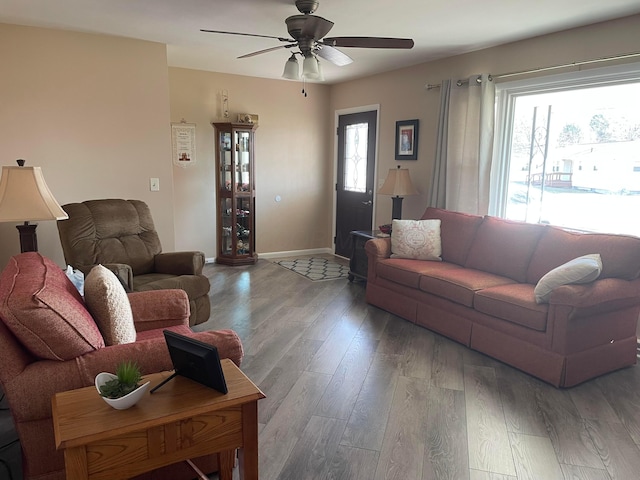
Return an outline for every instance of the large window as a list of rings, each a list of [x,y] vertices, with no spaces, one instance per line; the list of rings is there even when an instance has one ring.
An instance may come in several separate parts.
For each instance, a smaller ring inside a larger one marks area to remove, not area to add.
[[[640,88],[640,65],[610,68],[497,85],[497,141],[494,160],[491,213],[507,218],[535,223],[546,223],[581,230],[640,235]]]

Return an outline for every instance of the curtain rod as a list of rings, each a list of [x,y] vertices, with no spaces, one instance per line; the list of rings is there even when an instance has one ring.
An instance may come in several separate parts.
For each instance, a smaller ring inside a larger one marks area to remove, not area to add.
[[[617,60],[638,57],[640,56],[640,52],[631,53],[618,55],[589,60],[574,62],[571,63],[538,68],[527,70],[511,72],[494,75],[492,75],[492,79],[504,78],[551,70],[579,66],[589,64],[612,61]],[[442,86],[439,84],[426,84],[425,87],[428,90],[436,89]],[[456,82],[458,86],[468,83],[468,80],[459,80]]]

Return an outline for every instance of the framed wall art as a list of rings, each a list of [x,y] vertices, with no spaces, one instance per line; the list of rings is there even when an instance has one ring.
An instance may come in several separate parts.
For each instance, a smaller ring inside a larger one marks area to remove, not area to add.
[[[395,150],[395,160],[417,160],[418,146],[418,140],[419,120],[417,119],[410,120],[398,121],[396,123]]]
[[[185,167],[196,162],[196,124],[192,124],[182,121],[179,123],[171,123],[172,137],[172,153],[174,165]]]

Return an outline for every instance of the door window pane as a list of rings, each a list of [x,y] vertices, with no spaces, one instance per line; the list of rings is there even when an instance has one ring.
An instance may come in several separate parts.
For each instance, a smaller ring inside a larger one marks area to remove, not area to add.
[[[346,191],[359,192],[366,192],[368,133],[368,123],[362,123],[347,125],[345,131],[345,156],[343,184]]]

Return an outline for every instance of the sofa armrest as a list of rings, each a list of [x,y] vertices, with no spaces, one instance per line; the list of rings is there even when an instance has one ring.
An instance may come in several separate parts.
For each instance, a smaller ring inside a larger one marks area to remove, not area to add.
[[[201,275],[205,262],[205,257],[203,252],[195,251],[188,251],[184,252],[175,252],[161,253],[155,256],[155,272],[160,273],[179,275]]]
[[[587,308],[600,305],[609,304],[612,308],[616,305],[627,306],[630,304],[640,304],[640,279],[629,281],[616,278],[606,278],[587,284],[579,284],[565,285],[558,287],[552,291],[549,300],[550,305],[564,305],[579,308]]]
[[[378,261],[389,258],[391,254],[391,244],[390,237],[386,237],[382,238],[377,238],[369,240],[365,243],[365,250],[368,260],[367,282],[374,283],[377,277],[377,273],[376,269]]]
[[[117,263],[104,263],[103,266],[113,272],[120,281],[127,292],[133,291],[133,274],[131,266],[127,264]],[[98,264],[93,264],[91,265],[84,265],[72,266],[82,272],[86,278],[92,268]]]
[[[372,239],[366,242],[365,246],[365,250],[369,257],[382,258],[390,258],[391,252],[391,242],[390,237],[386,237],[382,238],[378,238]]]
[[[30,398],[30,401],[12,402],[12,413],[17,421],[28,421],[51,417],[51,398],[55,393],[94,385],[95,376],[101,372],[115,372],[117,365],[124,360],[129,360],[138,364],[143,375],[173,369],[164,338],[160,337],[153,340],[111,346],[103,348],[68,361],[45,360],[33,362],[19,375],[13,378],[11,382],[12,396],[19,398]],[[35,390],[38,394],[34,395]]]
[[[36,420],[51,417],[51,398],[55,393],[94,385],[95,376],[101,372],[115,372],[117,365],[126,359],[137,364],[143,375],[174,369],[164,338],[159,337],[154,339],[132,343],[109,346],[67,361],[44,360],[33,362],[18,375],[12,378],[6,389],[11,389],[11,397],[16,398],[29,398],[29,401],[11,402],[12,413],[16,421]],[[189,336],[217,347],[221,358],[229,358],[240,366],[243,354],[242,344],[236,332],[229,330],[219,330],[188,334]],[[35,390],[38,394],[34,395]]]
[[[184,290],[176,289],[167,289],[163,290],[153,290],[130,293],[128,295],[132,310],[136,332],[165,328],[172,326],[183,325],[189,325],[190,308],[188,296]]]
[[[110,263],[102,265],[112,271],[120,281],[127,292],[133,291],[133,272],[131,266],[127,264],[117,263]]]

